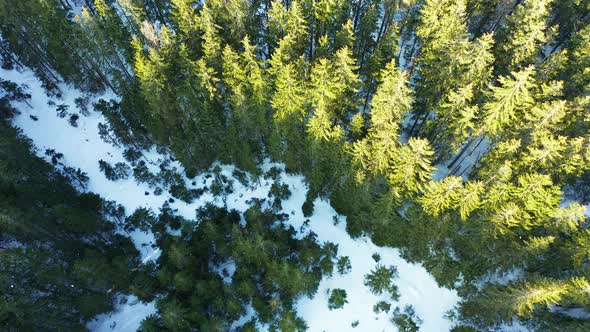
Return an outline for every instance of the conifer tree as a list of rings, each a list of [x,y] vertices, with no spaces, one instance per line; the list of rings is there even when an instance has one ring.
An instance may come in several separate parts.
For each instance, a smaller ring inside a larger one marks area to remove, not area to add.
[[[207,66],[218,72],[221,70],[221,52],[222,48],[219,33],[220,28],[216,23],[213,16],[212,10],[210,9],[208,4],[205,4],[200,12],[199,19],[199,29],[201,30],[203,37],[202,47],[203,51],[203,57]]]
[[[485,319],[492,321],[505,321],[510,319],[515,314],[521,317],[530,317],[537,306],[548,306],[560,302],[568,291],[567,283],[548,279],[537,278],[526,282],[522,282],[513,284],[506,286],[492,286],[485,290],[483,294],[472,302],[467,302],[464,310],[476,310],[474,306],[480,306],[485,308]]]
[[[0,200],[2,240],[0,254],[0,291],[0,330],[84,330],[86,324],[98,314],[112,310],[115,292],[127,292],[135,273],[134,269],[140,264],[138,253],[130,239],[116,232],[115,224],[107,220],[105,209],[107,204],[98,196],[92,193],[80,193],[75,189],[65,173],[55,168],[58,159],[51,164],[33,154],[31,141],[10,125],[4,116],[0,121]]]
[[[439,216],[443,211],[456,208],[458,203],[459,198],[457,197],[459,193],[463,188],[462,180],[458,177],[449,176],[438,182],[431,181],[426,188],[426,192],[419,200],[425,211],[434,216]]]
[[[231,107],[229,130],[234,133],[227,136],[233,142],[225,144],[234,149],[229,156],[234,156],[236,164],[251,171],[255,169],[256,161],[260,161],[264,143],[268,136],[270,127],[269,120],[269,108],[266,102],[266,85],[263,80],[262,71],[255,54],[255,47],[250,44],[246,37],[243,42],[244,52],[240,56],[227,45],[224,50],[224,63],[223,80],[228,93]]]
[[[277,46],[271,44],[267,47],[273,51],[270,61],[271,66],[270,71],[272,73],[282,65],[296,61],[305,54],[305,50],[307,34],[307,22],[304,16],[302,8],[298,1],[292,1],[289,10],[285,12],[279,0],[273,1],[273,8],[278,7],[272,11],[278,17],[271,16],[272,22],[277,21],[274,25],[280,27],[279,35],[285,35],[278,42]]]
[[[530,66],[519,72],[513,72],[512,77],[500,77],[498,80],[501,86],[492,86],[489,99],[485,104],[484,103],[482,125],[485,131],[491,135],[498,135],[509,124],[519,120],[526,113],[533,102],[532,90],[534,87],[534,82],[532,76],[534,67]]]
[[[294,170],[301,169],[301,162],[299,158],[303,153],[305,145],[301,139],[304,135],[304,122],[307,112],[305,105],[306,101],[305,96],[305,87],[304,83],[300,78],[293,64],[280,65],[280,69],[276,69],[275,90],[271,100],[274,113],[275,127],[273,142],[271,142],[271,152],[275,158],[285,161],[288,168]]]
[[[390,62],[381,74],[381,82],[371,102],[371,114],[369,132],[367,137],[361,141],[354,143],[353,150],[354,159],[359,166],[362,173],[368,172],[370,174],[385,176],[390,168],[395,166],[393,160],[400,144],[397,138],[399,134],[399,124],[403,116],[409,111],[412,101],[412,96],[411,91],[407,84],[408,79],[406,75],[398,70],[394,62]]]
[[[96,1],[97,14],[93,16],[86,8],[83,8],[81,15],[78,19],[80,22],[80,27],[84,33],[83,37],[85,43],[89,44],[88,51],[90,56],[94,58],[98,66],[107,73],[114,78],[114,84],[108,83],[109,87],[120,89],[128,89],[133,79],[133,77],[127,67],[127,60],[131,58],[130,43],[129,35],[119,18],[114,12],[112,8],[105,3],[104,0]]]
[[[553,0],[540,0],[538,1],[525,1],[518,5],[507,19],[505,26],[498,32],[499,38],[496,49],[497,69],[500,74],[505,74],[516,70],[520,67],[534,63],[535,59],[539,54],[544,44],[550,40],[551,30],[548,26],[548,21],[550,10]]]
[[[310,92],[312,103],[313,115],[309,122],[310,132],[313,138],[317,140],[321,139],[330,140],[333,135],[332,123],[342,121],[348,107],[354,106],[354,95],[358,81],[358,77],[355,73],[356,67],[349,51],[346,47],[337,51],[333,60],[324,59],[320,59],[316,65],[312,68],[311,79]]]
[[[191,0],[171,0],[172,8],[171,16],[176,32],[180,34],[185,42],[192,47],[195,47],[200,44],[200,32],[199,25],[200,27],[199,17],[196,10],[192,5],[193,1]]]
[[[420,22],[416,30],[416,35],[421,42],[417,78],[415,114],[416,119],[410,131],[410,136],[421,127],[416,128],[418,122],[424,123],[428,114],[438,103],[440,98],[445,94],[446,90],[455,88],[461,71],[461,61],[468,45],[465,14],[466,1],[429,0],[425,2],[420,10]]]

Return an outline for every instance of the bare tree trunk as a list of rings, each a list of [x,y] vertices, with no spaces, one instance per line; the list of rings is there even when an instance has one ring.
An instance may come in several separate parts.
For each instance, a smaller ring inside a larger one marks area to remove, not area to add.
[[[511,16],[516,7],[521,4],[523,0],[517,0],[510,10],[509,12],[504,15],[499,16],[492,26],[491,27],[490,32],[495,32],[500,22],[504,17]]]
[[[475,140],[475,138],[473,135],[468,141],[467,143],[461,150],[449,165],[448,168],[452,168],[469,148]]]
[[[23,65],[13,53],[9,50],[5,48],[2,42],[0,42],[0,49],[3,53],[4,54],[11,59],[11,61],[15,63],[20,67],[24,67]]]
[[[162,11],[159,5],[157,0],[151,0],[156,10],[157,15],[159,18],[161,22],[164,26],[167,26],[167,23],[165,19]]]

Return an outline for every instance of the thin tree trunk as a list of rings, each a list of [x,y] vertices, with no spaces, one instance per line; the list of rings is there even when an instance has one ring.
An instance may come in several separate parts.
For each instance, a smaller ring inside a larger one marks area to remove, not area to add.
[[[508,13],[499,17],[497,19],[492,26],[490,30],[490,32],[495,32],[500,22],[504,17],[511,16],[515,8],[522,3],[523,0],[517,0]]]
[[[96,10],[93,2],[89,0],[85,0],[86,7],[92,16],[95,16],[96,14]]]
[[[485,140],[486,136],[481,136],[481,137],[478,143],[477,144],[472,150],[469,154],[471,156],[476,149],[477,151],[477,149],[484,140]]]
[[[58,85],[60,81],[58,77],[56,77],[51,68],[48,64],[51,62],[45,57],[43,52],[39,50],[39,46],[33,44],[22,31],[18,33],[21,35],[21,38],[25,43],[29,45],[28,49],[37,55],[41,61],[39,62],[39,66],[41,66],[44,74],[48,80],[54,87],[58,91],[61,93],[61,90]]]
[[[42,40],[31,26],[26,20],[22,20],[17,16],[14,17],[19,21],[20,25],[19,27],[15,27],[21,36],[22,40],[24,40],[30,47],[33,52],[42,60],[41,65],[45,67],[45,71],[55,80],[52,83],[57,89],[61,94],[61,88],[60,90],[57,84],[61,81],[53,72],[51,64],[53,62],[56,62],[54,58],[51,62],[48,56],[52,56],[48,49],[37,42],[38,40]],[[35,40],[35,44],[29,39],[29,35],[33,36]]]
[[[355,32],[357,31],[358,23],[359,25],[360,12],[362,8],[361,1],[363,0],[358,0],[356,5],[355,8],[353,16],[353,32]]]
[[[103,36],[106,36],[106,39],[111,47],[111,52],[115,54],[113,56],[119,65],[120,69],[127,77],[129,85],[133,80],[133,75],[130,74],[125,65],[126,62],[121,60],[120,57],[119,51],[115,45],[116,44],[112,37],[109,33],[105,33],[108,29],[105,27],[106,23],[102,17],[99,17],[97,24]]]
[[[468,156],[472,156],[473,154],[485,139],[486,137],[485,135],[481,135],[479,140],[475,147],[472,149],[471,149],[470,153],[463,158],[457,165],[457,166],[453,172],[454,175],[455,173],[455,171],[460,168],[460,167],[465,160],[466,160]],[[472,163],[474,164],[479,160],[477,160]]]
[[[418,121],[421,116],[421,114],[416,114],[415,117],[416,117],[410,130],[408,134],[408,137],[411,137],[413,133]]]
[[[162,11],[159,5],[157,0],[151,0],[156,10],[157,15],[159,18],[161,22],[164,26],[167,26],[167,23],[165,19]]]
[[[415,133],[416,136],[420,135],[422,131],[422,129],[426,123],[428,119],[429,112],[425,112],[422,120],[417,128],[416,132]]]
[[[10,58],[12,62],[16,63],[19,67],[24,67],[23,65],[13,53],[9,50],[5,48],[2,42],[0,42],[0,49],[6,56]]]
[[[380,40],[387,30],[389,25],[388,23],[389,21],[389,13],[384,13],[384,16],[382,21],[381,22],[378,35],[376,39],[376,45],[378,44]]]
[[[475,140],[475,136],[472,136],[468,141],[467,143],[461,150],[449,165],[448,168],[452,168],[469,148],[471,145]]]

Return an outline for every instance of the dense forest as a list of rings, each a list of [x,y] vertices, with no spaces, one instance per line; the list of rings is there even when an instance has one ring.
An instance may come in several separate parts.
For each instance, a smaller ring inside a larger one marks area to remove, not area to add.
[[[376,245],[399,248],[405,260],[423,264],[441,286],[457,290],[462,299],[455,313],[455,331],[491,330],[517,319],[540,331],[590,331],[590,228],[585,207],[590,201],[590,0],[273,0],[0,0],[0,52],[3,69],[32,68],[49,95],[60,98],[64,82],[90,95],[113,91],[119,98],[95,103],[85,112],[98,112],[109,121],[99,124],[102,139],[123,148],[130,165],[102,162],[99,167],[111,181],[133,177],[160,192],[168,189],[177,200],[192,202],[206,191],[219,196],[232,190],[225,177],[213,170],[209,188],[191,189],[187,182],[220,163],[236,165],[236,177],[273,178],[273,171],[264,172],[261,166],[266,159],[284,164],[286,172],[303,174],[309,190],[301,208],[306,217],[313,214],[315,198],[328,199],[336,211],[346,217],[346,231],[353,237],[369,236]],[[322,277],[346,271],[346,260],[334,243],[321,243],[312,235],[301,238],[280,212],[281,201],[290,196],[288,188],[275,181],[267,201],[252,200],[245,214],[209,205],[199,210],[194,221],[178,216],[173,209],[125,211],[115,203],[85,190],[82,171],[62,165],[60,151],[47,151],[45,160],[35,157],[31,143],[10,122],[16,111],[10,103],[28,101],[27,89],[2,78],[0,110],[0,328],[12,331],[31,330],[78,331],[94,316],[112,310],[116,293],[131,293],[146,301],[156,300],[158,312],[142,321],[141,331],[220,331],[236,329],[231,324],[253,307],[257,316],[237,330],[256,331],[262,322],[272,331],[305,331],[306,325],[292,304],[298,297],[314,295]],[[150,228],[163,255],[144,265],[125,231]],[[163,164],[158,176],[151,174],[141,153],[153,148],[170,154],[185,170],[177,175]],[[382,266],[366,279],[375,290],[396,296],[394,268]],[[410,307],[403,315],[398,309],[391,320],[402,332],[419,330]],[[503,284],[481,284],[489,273],[518,270],[521,277]],[[346,291],[335,289],[330,298],[334,310],[346,304]],[[237,267],[229,284],[217,272],[230,261]],[[74,127],[80,116],[57,104],[57,109]],[[390,311],[387,302],[374,309]]]

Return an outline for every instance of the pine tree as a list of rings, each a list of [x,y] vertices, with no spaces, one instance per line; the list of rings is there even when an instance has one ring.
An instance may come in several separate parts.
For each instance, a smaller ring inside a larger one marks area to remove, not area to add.
[[[436,150],[438,159],[445,160],[453,152],[457,152],[458,148],[478,129],[476,119],[479,115],[479,103],[483,93],[483,89],[491,78],[493,58],[491,51],[493,40],[491,34],[485,34],[473,42],[467,43],[463,52],[460,56],[461,73],[457,74],[457,87],[445,91],[435,109],[436,118],[427,122],[424,131],[425,135],[431,139]]]
[[[243,42],[245,52],[240,56],[227,45],[224,50],[223,80],[229,101],[231,106],[229,131],[233,133],[227,136],[229,142],[224,144],[232,149],[231,156],[236,164],[249,170],[254,170],[257,162],[261,160],[264,141],[269,132],[270,127],[269,120],[269,108],[266,102],[266,85],[263,80],[261,68],[254,52],[255,48],[250,43],[246,37]]]
[[[415,113],[416,119],[410,131],[410,135],[420,131],[420,127],[416,128],[418,122],[425,123],[427,115],[432,109],[436,107],[440,99],[448,89],[454,89],[460,80],[460,74],[462,70],[461,60],[469,45],[467,37],[465,11],[465,1],[430,0],[425,2],[420,11],[420,22],[415,33],[421,42],[421,46],[418,65]]]
[[[369,235],[377,245],[400,247],[406,259],[422,263],[443,286],[453,287],[462,276],[460,321],[482,331],[517,315],[546,330],[581,328],[587,321],[566,316],[574,310],[588,309],[589,234],[585,215],[590,167],[589,74],[589,2],[576,0],[411,0],[299,1],[87,0],[0,0],[0,53],[4,67],[30,66],[58,99],[62,81],[88,92],[112,89],[122,101],[99,101],[94,108],[104,116],[98,134],[125,150],[136,179],[153,185],[170,181],[170,193],[188,203],[200,191],[186,188],[164,165],[159,179],[150,173],[139,152],[154,145],[175,157],[192,177],[215,162],[230,163],[258,175],[259,166],[266,156],[305,176],[309,188],[303,214],[311,215],[316,197],[329,198],[334,208],[347,217],[346,229],[353,236]],[[63,183],[70,178],[84,188],[86,176],[79,170],[64,167],[61,174],[28,159],[28,147],[8,137],[15,133],[0,123],[0,155],[0,207],[3,212],[2,233],[12,235],[27,246],[5,249],[0,256],[4,281],[18,280],[16,291],[4,285],[0,317],[1,328],[77,330],[92,316],[111,309],[109,290],[132,291],[143,300],[152,300],[159,291],[158,314],[147,319],[141,329],[226,330],[251,305],[270,330],[305,330],[305,323],[291,307],[294,297],[315,294],[320,276],[332,274],[335,245],[318,246],[313,234],[295,241],[293,230],[282,226],[283,217],[261,209],[261,201],[245,214],[245,226],[237,213],[211,208],[202,212],[195,228],[165,205],[158,216],[139,210],[127,219],[117,203],[103,201],[91,194],[78,195]],[[104,222],[103,212],[126,230],[152,228],[163,251],[158,264],[137,268],[132,245]],[[26,102],[25,91],[0,79],[0,114],[6,118],[16,113],[10,101]],[[523,267],[520,281],[475,289],[490,271]],[[396,297],[395,285],[381,276],[393,273],[380,265],[367,279],[367,285]],[[126,178],[131,172],[123,163],[111,165],[101,161],[98,166],[111,179]],[[411,311],[394,313],[394,322],[402,328],[418,329]],[[269,198],[274,210],[287,195],[284,185],[274,183]],[[231,189],[219,172],[214,172],[212,195],[226,193]],[[229,284],[219,272],[230,260],[237,263]],[[450,170],[448,177],[433,177],[434,164]],[[63,168],[60,153],[48,150],[47,158]],[[57,106],[58,115],[71,115],[65,104]],[[72,290],[59,281],[77,279]],[[257,323],[253,320],[240,329],[253,331]],[[77,17],[72,4],[86,4]],[[123,270],[132,270],[125,278],[112,279]],[[179,237],[165,231],[182,226]],[[341,291],[331,302],[344,303]],[[37,282],[40,274],[51,289]],[[83,112],[85,101],[76,102]]]
[[[386,178],[394,195],[398,200],[405,197],[411,197],[421,191],[424,185],[430,177],[433,168],[430,164],[433,152],[426,140],[411,138],[407,144],[401,144],[394,133],[399,133],[399,123],[403,115],[409,110],[412,101],[411,91],[407,86],[407,76],[399,71],[392,61],[382,73],[382,82],[378,88],[372,102],[371,117],[371,124],[367,138],[353,144],[353,159],[360,168],[360,179],[364,178],[364,174],[368,173],[377,177],[382,176]]]
[[[364,284],[369,288],[372,293],[376,295],[380,295],[387,292],[395,301],[399,296],[398,289],[394,282],[394,281],[398,276],[397,268],[394,266],[386,267],[382,265],[379,265],[374,269],[370,271],[372,272],[364,276]]]
[[[549,250],[551,246],[555,241],[556,238],[554,236],[550,236],[538,237],[534,236],[529,238],[529,239],[525,241],[526,250],[528,254],[534,257],[538,257],[538,256],[543,254]]]
[[[83,42],[83,35],[79,27],[67,18],[69,8],[57,0],[20,2],[12,0],[3,0],[0,14],[1,30],[3,37],[11,47],[12,51],[2,53],[15,53],[23,64],[30,66],[48,87],[55,92],[60,92],[58,84],[63,79],[81,88],[95,92],[103,90],[109,83],[103,71],[87,53],[89,50]]]
[[[497,135],[501,133],[508,124],[512,124],[522,118],[534,102],[532,94],[532,89],[534,88],[534,84],[532,76],[534,67],[530,66],[519,72],[513,72],[511,77],[500,76],[498,80],[501,86],[493,86],[489,95],[489,99],[484,105],[483,109],[482,130],[491,135]]]
[[[362,173],[367,172],[377,175],[386,175],[389,169],[395,166],[393,162],[400,144],[397,138],[399,134],[399,124],[403,116],[410,110],[412,99],[411,91],[407,84],[408,79],[406,75],[398,70],[394,62],[390,62],[386,68],[381,72],[381,82],[371,102],[371,116],[368,137],[361,141],[354,143],[353,150],[354,159],[361,168]]]
[[[221,53],[222,49],[221,44],[221,40],[219,34],[220,26],[217,25],[214,19],[212,11],[206,3],[200,11],[199,20],[199,29],[201,30],[203,38],[202,46],[203,52],[203,57],[207,66],[218,72],[221,70]]]
[[[58,170],[59,155],[53,155],[56,159],[51,164],[33,154],[31,141],[23,136],[21,132],[9,125],[7,119],[1,118],[0,123],[0,170],[0,207],[3,216],[0,225],[3,236],[0,253],[0,289],[3,295],[0,301],[0,330],[84,330],[86,324],[98,314],[112,310],[114,295],[113,289],[124,292],[128,290],[136,267],[140,264],[138,253],[133,244],[127,237],[117,233],[115,224],[109,221],[104,211],[107,203],[93,193],[79,193],[68,179],[66,169]]]
[[[158,136],[163,134],[164,128],[174,126],[175,112],[174,99],[166,80],[167,63],[165,63],[164,58],[160,52],[153,48],[149,48],[146,55],[139,39],[135,38],[133,44],[135,51],[135,57],[134,70],[140,82],[141,92],[150,108],[150,116],[153,118],[151,122],[161,127],[156,129],[154,135]]]
[[[503,74],[517,70],[520,67],[534,63],[544,44],[550,40],[551,29],[548,29],[548,21],[550,10],[553,0],[541,0],[537,1],[525,1],[518,5],[512,14],[507,19],[505,26],[498,32],[499,36],[496,51],[496,55],[497,63],[496,67],[499,73]]]
[[[522,168],[528,167],[532,168],[551,169],[555,167],[557,162],[562,159],[562,154],[566,147],[567,138],[563,136],[552,137],[551,133],[545,132],[536,132],[533,137],[533,143],[526,149],[528,150],[525,154],[522,161],[523,165]]]
[[[559,303],[567,292],[567,283],[548,279],[538,278],[534,278],[529,281],[516,283],[505,286],[491,286],[484,290],[483,294],[465,304],[463,310],[475,310],[478,305],[481,308],[477,310],[484,313],[483,318],[489,322],[496,321],[506,321],[512,318],[514,314],[524,318],[531,317],[536,307],[543,305],[548,306]]]
[[[580,268],[590,260],[590,230],[583,230],[576,234],[573,239],[572,243],[570,245],[570,249],[572,252],[572,262],[575,268]]]
[[[303,10],[298,1],[293,1],[290,6],[289,10],[285,13],[284,8],[279,5],[279,1],[273,1],[273,7],[278,6],[275,10],[282,14],[274,14],[280,16],[275,19],[272,15],[271,18],[280,22],[276,24],[281,27],[279,35],[285,34],[278,42],[276,49],[273,44],[268,46],[269,50],[274,50],[270,59],[271,73],[274,73],[274,68],[278,68],[282,65],[299,60],[305,53],[305,49],[307,36],[307,22],[303,14]]]
[[[427,185],[425,194],[419,198],[419,201],[425,211],[434,216],[439,216],[442,212],[456,208],[458,206],[459,196],[458,198],[459,193],[463,188],[462,180],[459,177],[449,176],[438,182],[432,181]]]
[[[434,216],[438,216],[442,214],[446,211],[457,209],[462,220],[468,220],[471,213],[477,209],[483,204],[484,188],[484,183],[477,181],[469,181],[463,185],[461,177],[449,176],[438,182],[431,182],[427,185],[424,195],[418,199],[425,211]]]
[[[274,113],[275,127],[274,137],[270,147],[273,157],[284,161],[289,169],[301,169],[301,165],[300,156],[302,156],[305,147],[301,139],[304,135],[304,120],[307,113],[305,93],[306,91],[304,83],[300,78],[293,64],[281,65],[280,69],[276,69],[275,90],[271,100]]]
[[[334,110],[331,105],[339,96],[338,91],[340,82],[337,77],[333,75],[334,71],[329,59],[320,59],[316,65],[312,68],[310,92],[314,110],[313,115],[308,124],[309,132],[313,139],[318,140],[330,140],[338,135],[337,129],[333,127]]]
[[[142,4],[143,0],[120,0],[118,2],[121,9],[123,20],[125,25],[131,32],[134,37],[139,38],[143,37],[142,28],[142,23],[147,21],[147,16],[144,8]]]
[[[568,306],[575,307],[573,306],[582,307],[587,307],[590,303],[590,283],[587,278],[583,277],[574,277],[569,280],[569,287],[568,292],[565,296],[564,303]]]
[[[358,76],[353,72],[357,69],[351,56],[351,52],[346,47],[337,51],[333,60],[324,59],[320,59],[317,64],[313,67],[311,75],[310,95],[312,101],[313,115],[309,122],[309,129],[313,138],[317,140],[321,139],[330,140],[340,134],[333,132],[332,123],[339,122],[343,122],[346,108],[354,106],[354,97],[349,97],[356,92],[356,87],[358,83]]]
[[[557,230],[563,233],[568,234],[572,234],[576,233],[580,226],[585,220],[585,216],[586,208],[578,203],[571,203],[565,207],[561,207],[555,210],[555,218],[553,227]]]
[[[499,0],[474,0],[468,1],[467,8],[467,12],[469,13],[470,17],[468,21],[470,24],[469,30],[474,32],[477,36],[482,33],[490,29],[495,20],[499,19],[495,17],[503,14],[502,12],[498,12],[497,10],[501,1]]]
[[[126,63],[128,58],[120,55],[121,51],[126,55],[130,56],[130,38],[118,16],[114,12],[103,0],[97,0],[97,15],[92,16],[90,12],[84,7],[82,11],[81,16],[76,18],[80,23],[80,27],[84,34],[81,38],[85,44],[88,44],[88,53],[102,70],[114,79],[108,79],[107,84],[110,88],[119,90],[128,88],[134,78],[128,69]]]
[[[549,176],[541,174],[525,174],[518,177],[518,185],[513,194],[527,211],[538,218],[550,215],[555,207],[558,206],[560,200],[561,192],[552,182]],[[536,219],[538,223],[540,220]]]
[[[180,33],[187,44],[197,43],[200,41],[198,38],[200,30],[199,28],[200,24],[200,18],[192,5],[193,1],[191,0],[171,0],[173,10],[171,14],[177,32]]]

